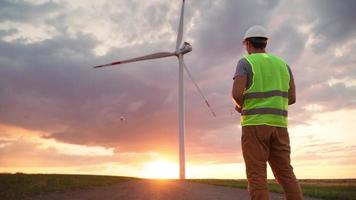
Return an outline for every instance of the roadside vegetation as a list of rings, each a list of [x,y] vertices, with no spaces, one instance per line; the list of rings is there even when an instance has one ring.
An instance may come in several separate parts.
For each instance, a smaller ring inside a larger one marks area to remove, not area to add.
[[[356,200],[356,179],[326,179],[328,180],[323,179],[319,180],[311,179],[306,179],[304,180],[299,180],[300,183],[303,190],[304,195],[306,196],[330,200],[340,199],[341,200]],[[240,188],[247,189],[247,180],[221,179],[189,179],[189,181],[216,185],[223,186],[235,187]],[[272,192],[283,193],[282,187],[273,180],[269,180],[268,183],[269,190]]]

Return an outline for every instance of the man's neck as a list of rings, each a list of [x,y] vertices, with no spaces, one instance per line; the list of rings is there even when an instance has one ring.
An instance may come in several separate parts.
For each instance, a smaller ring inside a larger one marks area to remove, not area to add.
[[[251,50],[250,54],[259,53],[266,53],[265,49],[255,49]]]

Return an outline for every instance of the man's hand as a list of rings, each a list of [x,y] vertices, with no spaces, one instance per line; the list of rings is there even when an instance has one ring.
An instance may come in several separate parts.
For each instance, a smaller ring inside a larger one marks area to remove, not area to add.
[[[235,77],[233,85],[232,93],[232,97],[234,102],[236,106],[240,108],[235,108],[239,113],[241,113],[243,102],[243,95],[245,88],[247,84],[247,76],[242,76],[238,75],[240,76]]]
[[[296,101],[296,91],[295,84],[293,79],[291,79],[289,84],[290,88],[289,86],[288,96],[289,94],[288,101],[288,105],[294,104]]]
[[[237,106],[235,106],[235,110],[240,113],[242,112],[242,108]]]

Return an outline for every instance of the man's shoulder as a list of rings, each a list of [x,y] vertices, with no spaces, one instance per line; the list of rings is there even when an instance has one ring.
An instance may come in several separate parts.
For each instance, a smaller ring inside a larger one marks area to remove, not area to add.
[[[282,57],[271,54],[269,55],[275,58],[274,59],[278,60],[280,63],[284,63],[282,64],[287,68],[290,75],[290,78],[293,80],[294,79],[293,74],[289,65]]]
[[[247,70],[252,67],[251,66],[251,65],[248,60],[244,57],[240,58],[240,59],[237,64],[237,68],[242,68],[246,70]]]
[[[234,80],[235,78],[235,77],[240,75],[241,76],[245,76],[250,74],[251,72],[251,67],[250,63],[245,59],[247,58],[241,58],[238,62],[236,68],[235,74],[233,78]]]
[[[248,62],[245,56],[244,56],[240,58],[238,62],[239,63],[248,63]]]

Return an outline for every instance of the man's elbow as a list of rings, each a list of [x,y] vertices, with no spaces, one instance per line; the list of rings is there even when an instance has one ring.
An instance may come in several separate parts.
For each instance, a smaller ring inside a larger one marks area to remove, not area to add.
[[[291,105],[296,103],[296,97],[294,96],[290,96],[288,100],[288,105]]]
[[[235,102],[241,107],[242,105],[243,99],[243,95],[235,94],[233,94],[232,97]]]

